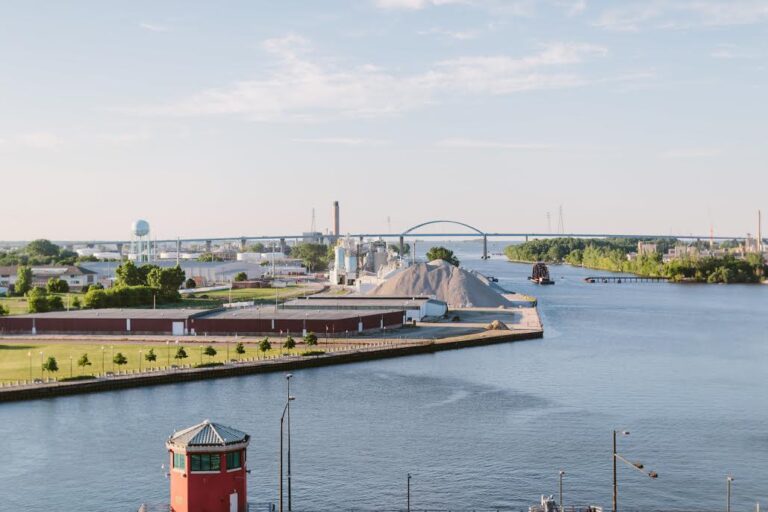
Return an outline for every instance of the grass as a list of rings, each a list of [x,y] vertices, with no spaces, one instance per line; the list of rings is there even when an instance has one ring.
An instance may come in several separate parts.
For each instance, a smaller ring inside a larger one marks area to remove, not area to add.
[[[1,305],[8,310],[10,315],[28,314],[28,306],[26,297],[0,297],[0,305]],[[75,297],[78,297],[82,304],[84,294],[80,293],[71,292],[69,293],[63,293],[51,294],[61,296],[65,309],[67,305],[69,296],[69,303],[74,300]]]
[[[225,303],[229,302],[230,295],[233,302],[253,301],[267,303],[274,302],[276,295],[278,300],[283,300],[301,296],[313,290],[306,287],[294,287],[283,288],[261,288],[239,289],[230,290],[221,290],[196,293],[194,298],[183,298],[181,302],[163,305],[167,308],[183,307],[200,309],[218,307]],[[202,294],[208,298],[201,298]]]
[[[43,360],[51,356],[55,357],[60,370],[53,376],[60,379],[70,376],[70,355],[72,359],[72,377],[102,373],[102,346],[104,346],[104,371],[112,371],[112,353],[122,352],[129,362],[121,367],[114,365],[114,370],[139,370],[139,351],[142,350],[141,363],[142,370],[151,366],[164,368],[168,363],[168,346],[164,343],[90,343],[77,341],[70,343],[0,343],[0,382],[30,379],[30,361],[32,369],[32,378],[41,378],[41,351]],[[209,344],[217,350],[216,356],[210,357],[200,354],[209,343],[181,343],[189,357],[181,361],[173,359],[177,348],[170,344],[170,364],[196,365],[210,363],[224,363],[227,359],[227,345],[230,359],[240,359],[301,353],[297,350],[278,349],[278,339],[272,342],[275,348],[263,354],[256,346],[257,340],[250,340],[245,344],[246,352],[242,357],[235,353],[235,343],[214,342]],[[77,360],[86,352],[92,364],[84,369],[77,366]],[[147,362],[143,357],[150,348],[154,348],[157,359],[154,363]]]

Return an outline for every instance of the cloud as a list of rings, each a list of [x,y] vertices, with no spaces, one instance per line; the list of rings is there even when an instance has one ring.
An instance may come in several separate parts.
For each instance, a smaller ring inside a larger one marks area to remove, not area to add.
[[[738,46],[730,44],[720,44],[710,54],[711,57],[717,59],[731,60],[754,59],[759,57],[756,52],[744,49]]]
[[[297,142],[303,142],[330,145],[355,146],[381,146],[390,143],[386,140],[374,139],[344,137],[324,137],[322,138],[297,138],[291,139]]]
[[[721,148],[703,147],[690,147],[686,148],[672,148],[661,153],[660,156],[664,158],[677,159],[689,159],[710,158],[720,156],[723,152]]]
[[[436,145],[440,147],[451,148],[482,149],[495,149],[514,150],[537,151],[543,151],[557,149],[556,146],[549,144],[527,143],[517,143],[494,140],[469,139],[465,138],[448,138],[437,142]]]
[[[438,6],[454,4],[466,4],[470,2],[467,0],[375,0],[375,5],[380,8],[385,9],[419,10],[432,6]]]
[[[453,31],[435,27],[430,29],[417,32],[418,35],[435,35],[444,36],[459,40],[468,40],[476,38],[478,36],[478,32],[474,31]]]
[[[644,29],[686,29],[698,27],[708,27],[755,24],[768,21],[768,4],[763,0],[644,0],[624,3],[617,7],[611,8],[602,12],[595,24],[605,29],[617,31],[638,31]]]
[[[260,77],[202,91],[179,101],[162,105],[132,109],[134,113],[153,115],[172,115],[177,116],[238,114],[257,120],[303,120],[333,117],[375,117],[395,115],[449,99],[458,95],[504,95],[518,92],[584,86],[591,80],[572,68],[588,60],[605,56],[609,52],[603,47],[582,43],[552,43],[541,46],[537,52],[521,57],[505,56],[469,56],[435,62],[424,72],[412,74],[399,74],[374,65],[340,67],[316,57],[309,42],[295,34],[281,38],[265,41],[263,48],[274,58],[274,64]]]
[[[169,32],[170,28],[167,26],[151,23],[143,22],[139,23],[139,27],[147,31],[160,33]]]

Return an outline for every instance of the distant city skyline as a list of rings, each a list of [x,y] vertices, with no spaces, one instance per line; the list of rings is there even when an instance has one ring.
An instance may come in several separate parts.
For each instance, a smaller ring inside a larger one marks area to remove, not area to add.
[[[314,207],[318,231],[330,230],[332,201],[341,202],[341,232],[400,231],[437,217],[457,220],[495,232],[541,231],[558,231],[558,208],[563,207],[565,232],[709,234],[741,236],[756,232],[756,210],[768,211],[767,128],[768,3],[754,0],[639,1],[539,0],[365,0],[316,2],[233,1],[224,6],[197,2],[134,2],[118,6],[95,2],[6,5],[0,24],[0,99],[1,240],[60,239],[129,239],[131,222],[141,217],[151,223],[153,238],[291,234],[309,231]]]

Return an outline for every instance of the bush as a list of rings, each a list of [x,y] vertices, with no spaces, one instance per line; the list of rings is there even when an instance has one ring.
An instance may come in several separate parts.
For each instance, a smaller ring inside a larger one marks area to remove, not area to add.
[[[311,351],[306,351],[301,354],[303,356],[317,356],[325,354],[325,351],[321,350],[309,350]]]
[[[48,305],[48,311],[60,311],[64,310],[63,300],[60,296],[56,295],[50,295],[47,297]]]
[[[34,288],[27,293],[28,311],[30,313],[42,313],[50,311],[50,307],[47,293],[45,289],[39,288]]]
[[[310,331],[304,337],[304,341],[306,345],[311,347],[317,345],[317,341],[318,341],[317,337],[314,333]]]
[[[48,293],[65,293],[69,292],[69,285],[66,281],[59,278],[51,277],[48,281],[46,286]]]
[[[9,310],[6,308],[1,304],[0,305],[0,316],[4,316],[9,314]]]
[[[114,308],[144,306],[148,306],[153,304],[156,296],[160,299],[157,289],[147,286],[140,285],[138,286],[124,286],[111,288],[107,290],[91,287],[84,297],[84,304],[86,308],[96,309],[105,308]]]
[[[208,368],[213,367],[222,366],[225,364],[221,362],[208,362],[206,363],[196,364],[195,363],[194,368]]]
[[[284,348],[288,349],[292,349],[296,347],[296,344],[294,338],[289,335],[286,339],[283,345]]]
[[[196,287],[196,283],[194,279],[190,278],[188,278],[185,282],[185,287],[188,289],[195,289]]]
[[[78,375],[80,376],[67,377],[59,379],[58,378],[59,382],[64,382],[79,381],[96,379],[97,378],[93,375]]]
[[[234,277],[234,281],[240,282],[247,281],[248,279],[246,272],[238,272]]]

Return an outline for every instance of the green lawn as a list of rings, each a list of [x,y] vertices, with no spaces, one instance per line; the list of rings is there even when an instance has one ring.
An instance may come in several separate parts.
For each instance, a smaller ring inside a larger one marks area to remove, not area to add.
[[[5,309],[9,310],[9,314],[12,315],[24,314],[28,313],[28,305],[25,297],[0,297],[0,303]],[[69,300],[70,305],[74,297],[78,297],[82,304],[84,294],[71,292],[73,293],[64,293],[52,294],[61,296],[65,308],[66,308]]]
[[[200,354],[208,344],[196,342],[191,344],[180,343],[186,350],[188,358],[183,360],[175,360],[176,347],[172,342],[169,346],[164,343],[93,343],[83,342],[61,343],[0,343],[0,382],[30,379],[30,363],[32,370],[32,378],[41,378],[41,351],[43,361],[52,356],[56,358],[60,370],[53,376],[59,378],[70,377],[70,356],[72,360],[72,375],[95,374],[113,370],[112,355],[121,352],[129,362],[120,368],[114,364],[114,370],[138,370],[140,359],[142,370],[151,366],[164,368],[167,364],[188,365],[211,362],[226,362],[228,349],[229,359],[251,358],[301,352],[307,348],[299,347],[291,351],[278,348],[282,340],[272,339],[273,349],[265,354],[258,350],[257,344],[245,343],[246,353],[242,356],[238,356],[235,351],[236,343],[210,342],[217,352],[216,356],[210,357]],[[77,360],[86,352],[92,365],[82,369],[77,366]],[[147,362],[143,356],[153,347],[158,359],[153,363]],[[102,370],[102,353],[105,366]],[[248,340],[253,343],[258,340]],[[141,358],[138,351],[142,352]]]
[[[243,289],[223,290],[196,293],[194,298],[183,297],[181,304],[168,304],[163,307],[182,307],[205,308],[217,307],[224,303],[228,302],[231,296],[232,302],[247,301],[253,301],[267,303],[274,302],[276,295],[279,300],[283,300],[295,297],[303,296],[307,293],[314,293],[313,289],[306,287],[289,287],[285,288],[257,288]]]

